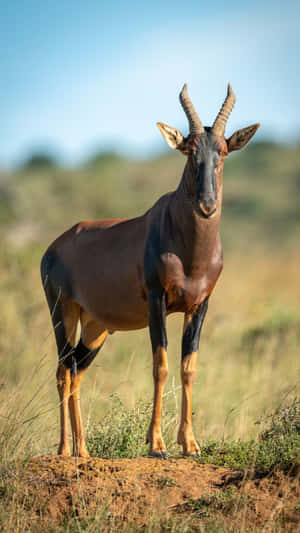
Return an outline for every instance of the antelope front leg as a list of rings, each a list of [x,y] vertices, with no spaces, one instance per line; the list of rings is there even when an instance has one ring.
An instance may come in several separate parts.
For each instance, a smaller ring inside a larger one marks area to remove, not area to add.
[[[167,340],[165,322],[166,313],[165,302],[165,294],[163,290],[158,290],[149,292],[149,324],[153,355],[154,400],[152,417],[149,429],[147,435],[147,440],[150,444],[150,455],[161,458],[167,458],[167,452],[162,438],[161,429],[161,412],[163,388],[168,374],[167,351]]]
[[[183,445],[183,455],[190,456],[200,456],[200,449],[195,440],[192,425],[192,392],[196,371],[196,366],[201,329],[206,313],[208,305],[208,297],[200,305],[193,315],[186,314],[185,317],[182,344],[181,378],[182,384],[182,401],[181,420],[177,440],[178,444]]]

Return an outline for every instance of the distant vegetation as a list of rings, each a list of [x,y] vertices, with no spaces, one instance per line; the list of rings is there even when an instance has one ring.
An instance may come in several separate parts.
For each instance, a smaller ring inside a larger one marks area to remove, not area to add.
[[[102,172],[106,168],[116,164],[121,163],[125,160],[122,156],[111,150],[112,151],[101,151],[91,156],[85,161],[83,166],[86,168],[97,170]]]
[[[36,154],[29,158],[20,171],[0,179],[0,210],[1,232],[6,234],[7,228],[13,223],[15,232],[22,232],[23,225],[32,227],[32,232],[24,234],[24,245],[36,235],[46,239],[82,219],[137,216],[147,210],[161,194],[177,188],[186,159],[179,153],[169,152],[155,159],[143,161],[132,161],[112,152],[103,152],[93,156],[77,169],[62,169],[53,157],[46,154]],[[300,145],[290,146],[281,146],[271,142],[251,143],[242,153],[230,155],[224,165],[224,198],[221,231],[226,248],[240,249],[251,246],[284,247],[294,246],[300,240],[300,210],[299,205],[300,183]],[[13,245],[13,233],[9,232],[10,240]],[[18,244],[21,239],[18,235]]]
[[[24,161],[20,167],[20,170],[31,172],[34,171],[41,171],[49,169],[53,169],[59,166],[57,158],[53,155],[47,152],[38,152],[31,155]]]

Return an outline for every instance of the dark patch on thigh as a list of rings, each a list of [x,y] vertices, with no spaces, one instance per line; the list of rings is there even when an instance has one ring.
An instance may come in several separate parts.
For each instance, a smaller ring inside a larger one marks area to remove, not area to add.
[[[64,347],[60,350],[59,355],[59,362],[60,364],[64,364],[69,370],[70,368],[72,375],[76,374],[77,370],[77,366],[75,354],[76,347],[71,346],[71,344],[67,341],[66,340]]]
[[[59,362],[64,364],[70,369],[73,376],[77,374],[77,372],[85,369],[89,367],[99,351],[102,345],[94,350],[89,350],[83,343],[81,338],[76,347],[73,347],[67,342],[62,353],[59,356]]]
[[[62,260],[56,252],[52,250],[48,250],[44,255],[41,262],[41,275],[44,288],[46,291],[47,284],[51,283],[52,287],[58,291],[64,292],[69,298],[73,299],[73,292],[71,275],[66,266]]]

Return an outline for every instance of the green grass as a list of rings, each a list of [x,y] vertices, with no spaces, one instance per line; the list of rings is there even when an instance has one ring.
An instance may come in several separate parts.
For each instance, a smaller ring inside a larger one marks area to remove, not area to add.
[[[295,398],[289,403],[278,407],[273,413],[257,422],[262,429],[258,434],[256,440],[243,441],[239,439],[235,441],[213,441],[205,443],[202,447],[202,453],[201,462],[210,463],[222,466],[252,470],[259,474],[267,474],[276,469],[283,470],[289,472],[296,470],[296,467],[300,465],[300,400]]]
[[[248,504],[251,502],[251,498],[245,494],[240,494],[236,487],[230,487],[221,492],[217,491],[202,495],[202,497],[198,499],[189,499],[185,505],[198,515],[199,518],[212,516],[217,511],[222,511],[226,515],[238,506]]]
[[[201,337],[193,404],[195,433],[199,440],[256,440],[258,426],[254,422],[262,415],[273,411],[287,392],[294,387],[299,391],[299,333],[300,329],[298,267],[300,257],[290,254],[283,271],[281,258],[270,253],[263,256],[255,253],[256,269],[252,268],[247,257],[232,255],[225,260],[225,268],[212,297]],[[5,249],[2,244],[3,253],[0,257],[0,288],[4,305],[0,310],[0,360],[1,368],[0,391],[0,434],[12,436],[4,440],[6,453],[16,456],[29,450],[34,454],[54,452],[57,448],[58,432],[58,398],[55,379],[57,360],[56,349],[47,308],[41,287],[38,262],[42,251],[38,246],[27,247],[23,250]],[[98,423],[112,409],[111,395],[118,394],[125,410],[134,408],[140,398],[147,398],[149,403],[148,420],[139,433],[143,433],[150,422],[151,401],[153,388],[152,371],[152,357],[148,330],[118,333],[109,337],[97,358],[84,377],[81,395],[85,427]],[[182,317],[174,315],[167,319],[169,371],[163,408],[163,424],[168,432],[167,401],[171,407],[174,428],[179,425],[181,393],[180,376],[180,354]],[[173,437],[168,446],[176,446]],[[12,420],[16,430],[12,430]]]
[[[296,465],[300,465],[300,400],[295,398],[289,403],[282,405],[267,417],[258,421],[260,430],[255,440],[216,440],[204,441],[201,446],[201,459],[194,459],[200,463],[207,463],[246,470],[253,470],[259,474],[267,474],[277,468],[288,472],[294,470]],[[148,448],[145,443],[145,436],[149,423],[151,412],[151,403],[139,401],[132,409],[127,409],[116,394],[111,400],[111,406],[107,414],[100,423],[91,425],[89,429],[87,443],[91,455],[103,458],[130,458],[142,456],[147,456]],[[179,450],[173,445],[176,438],[174,428],[174,413],[167,411],[165,415],[166,443],[169,451],[179,457]]]

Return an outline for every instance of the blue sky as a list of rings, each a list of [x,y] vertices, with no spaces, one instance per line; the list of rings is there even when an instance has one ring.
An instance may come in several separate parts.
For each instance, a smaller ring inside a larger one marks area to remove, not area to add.
[[[61,155],[67,163],[75,164],[97,149],[110,147],[142,157],[162,148],[163,142],[155,123],[161,121],[187,132],[187,124],[178,101],[178,94],[184,82],[188,83],[189,93],[204,124],[211,125],[225,96],[227,83],[230,81],[238,99],[227,128],[228,136],[237,128],[261,121],[260,137],[271,137],[279,141],[300,139],[300,122],[299,99],[300,92],[299,41],[300,3],[292,0],[282,1],[221,2],[181,1],[155,1],[147,2],[79,0],[15,0],[0,3],[0,65],[1,69],[0,118],[0,165],[8,167],[35,150],[47,148]]]

